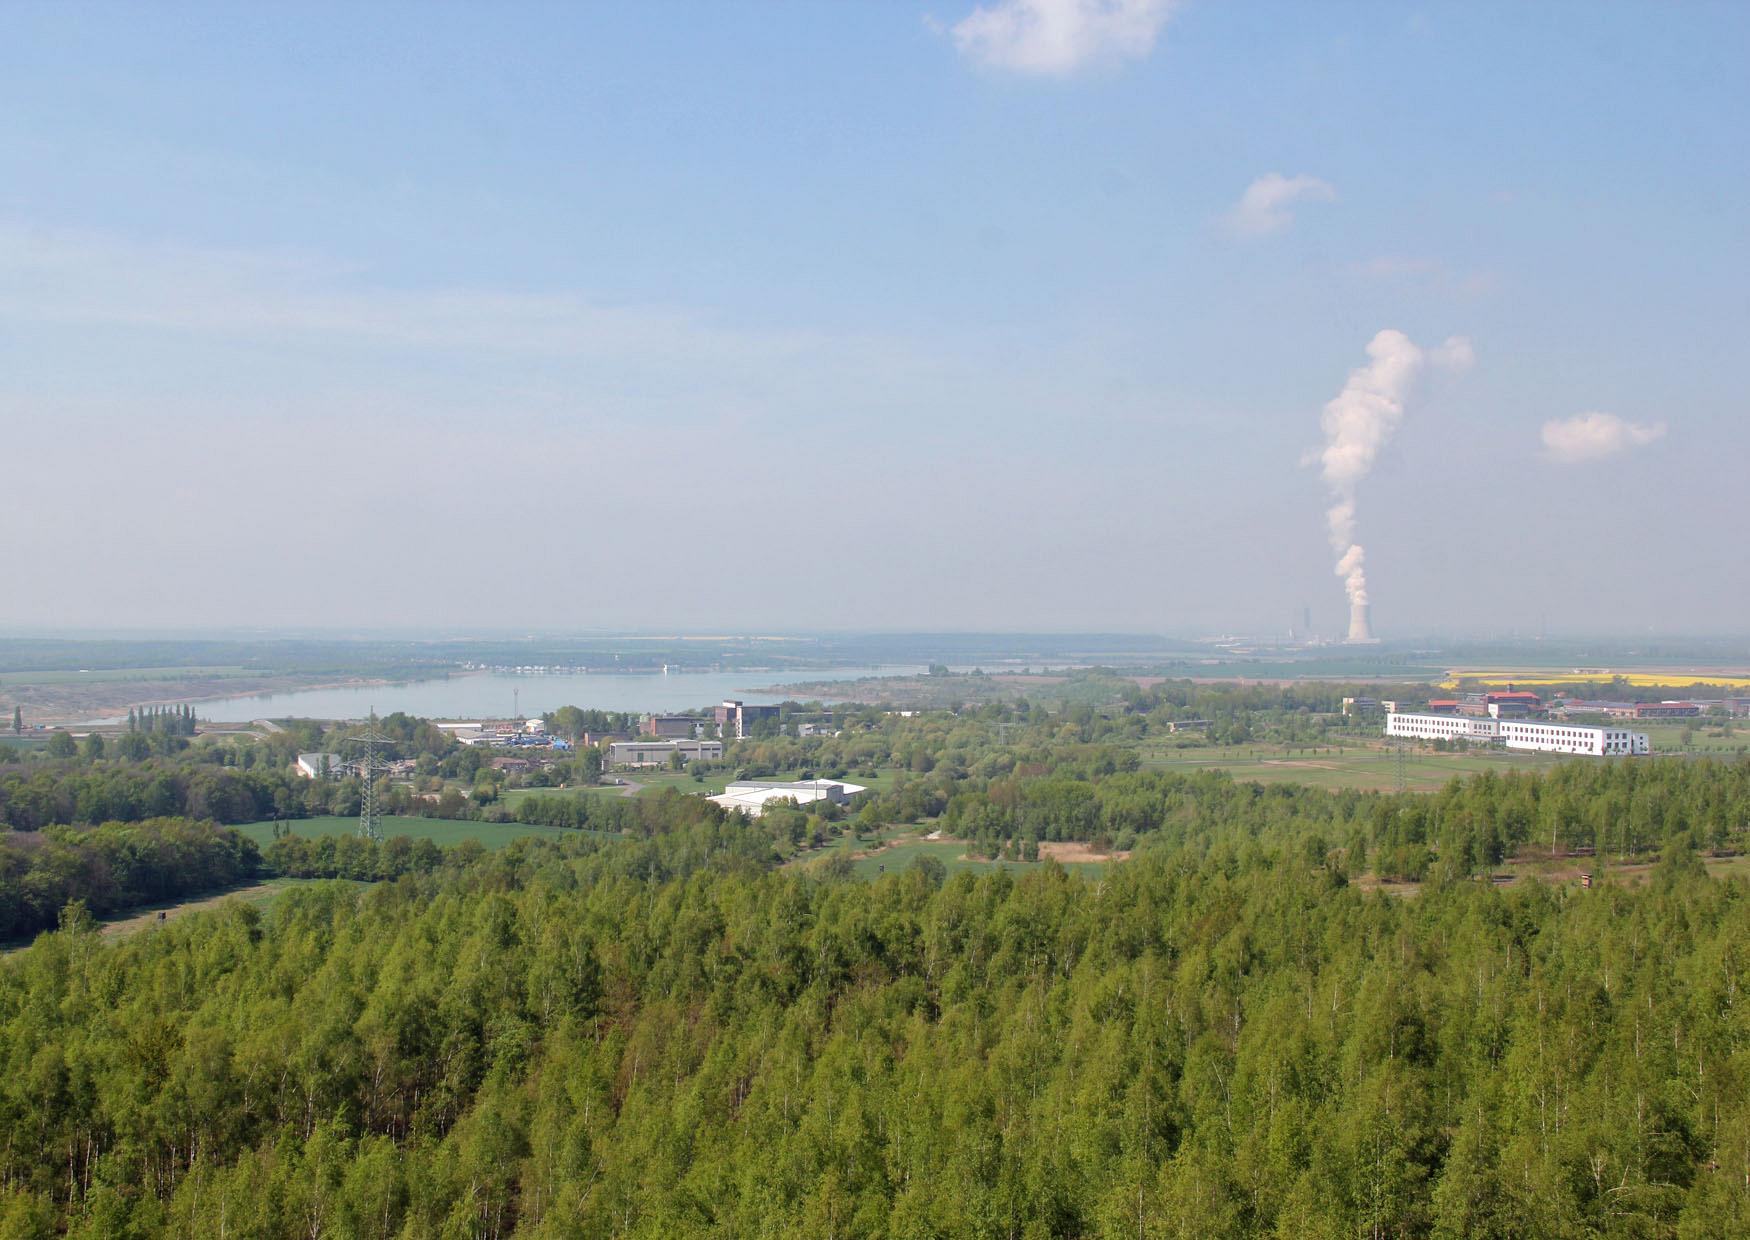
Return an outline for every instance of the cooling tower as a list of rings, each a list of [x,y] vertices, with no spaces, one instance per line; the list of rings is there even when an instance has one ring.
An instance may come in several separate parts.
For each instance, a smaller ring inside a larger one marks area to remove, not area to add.
[[[1364,602],[1353,602],[1351,606],[1349,627],[1347,641],[1351,643],[1368,643],[1374,640],[1370,626],[1369,604]]]

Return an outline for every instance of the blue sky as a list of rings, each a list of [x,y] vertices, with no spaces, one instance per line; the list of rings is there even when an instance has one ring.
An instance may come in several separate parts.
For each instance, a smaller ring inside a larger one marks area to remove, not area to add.
[[[1345,585],[1335,574],[1320,416],[1387,328],[1427,351],[1463,336],[1472,364],[1417,369],[1352,494],[1380,632],[1742,632],[1749,600],[1742,477],[1750,446],[1739,358],[1749,317],[1745,148],[1750,9],[1735,5],[1221,4],[1206,0],[994,0],[950,3],[591,6],[9,6],[0,12],[0,439],[8,512],[0,624],[528,625],[532,627],[1280,629],[1307,604],[1322,631],[1341,632]],[[365,527],[378,531],[373,556],[342,551]]]

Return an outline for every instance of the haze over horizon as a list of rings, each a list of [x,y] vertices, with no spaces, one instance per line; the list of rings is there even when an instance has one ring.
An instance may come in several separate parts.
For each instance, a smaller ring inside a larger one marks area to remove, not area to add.
[[[1744,633],[1750,590],[1741,548],[1750,425],[1734,357],[1744,337],[1750,10],[1739,8],[1237,5],[1161,0],[960,0],[912,5],[529,8],[10,5],[0,20],[0,443],[7,511],[0,628],[1136,632],[1283,631],[1309,606],[1318,632],[1340,635],[1347,602],[1332,549],[1366,543],[1365,591],[1381,638],[1433,633]],[[1383,331],[1433,355],[1456,337],[1468,364],[1368,373]]]

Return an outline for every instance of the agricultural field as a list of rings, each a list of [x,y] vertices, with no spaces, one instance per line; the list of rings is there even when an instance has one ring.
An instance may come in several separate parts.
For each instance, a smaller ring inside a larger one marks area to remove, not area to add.
[[[1142,764],[1147,769],[1224,770],[1237,780],[1265,783],[1301,783],[1317,787],[1388,791],[1397,787],[1399,764],[1397,753],[1383,746],[1314,748],[1285,748],[1254,744],[1250,745],[1141,749]],[[1412,792],[1440,790],[1451,778],[1485,772],[1528,771],[1543,770],[1561,760],[1560,756],[1495,750],[1445,753],[1422,749],[1405,749],[1403,756],[1404,787]]]
[[[1570,669],[1529,667],[1515,670],[1450,669],[1440,684],[1444,689],[1457,690],[1462,683],[1482,689],[1501,689],[1510,685],[1535,691],[1563,687],[1577,689],[1611,684],[1618,681],[1632,688],[1687,686],[1693,685],[1728,691],[1750,689],[1750,676],[1691,669],[1661,669],[1576,673]]]
[[[1721,726],[1725,720],[1697,719],[1688,724],[1681,722],[1629,722],[1622,725],[1646,734],[1655,753],[1685,753],[1724,756],[1733,756],[1750,752],[1750,721],[1732,720],[1729,731]],[[1685,731],[1691,734],[1685,742]]]
[[[524,836],[559,836],[568,829],[529,824],[513,823],[500,824],[427,818],[386,816],[381,820],[384,839],[403,836],[417,840],[428,839],[441,846],[453,846],[471,838],[492,850]],[[326,816],[284,820],[281,825],[289,826],[294,835],[309,838],[357,833],[359,822],[357,817]],[[263,848],[272,843],[275,821],[269,820],[239,825],[237,829]]]

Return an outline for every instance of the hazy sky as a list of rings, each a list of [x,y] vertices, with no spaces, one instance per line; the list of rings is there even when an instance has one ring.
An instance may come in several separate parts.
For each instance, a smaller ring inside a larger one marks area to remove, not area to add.
[[[1214,0],[1019,0],[741,5],[19,5],[0,10],[0,625],[487,625],[502,627],[1283,629],[1308,604],[1319,630],[1343,630],[1337,502],[1352,496],[1377,631],[1745,631],[1750,610],[1750,404],[1742,371],[1750,316],[1750,5],[1218,3]],[[1368,351],[1386,329],[1416,353]]]

